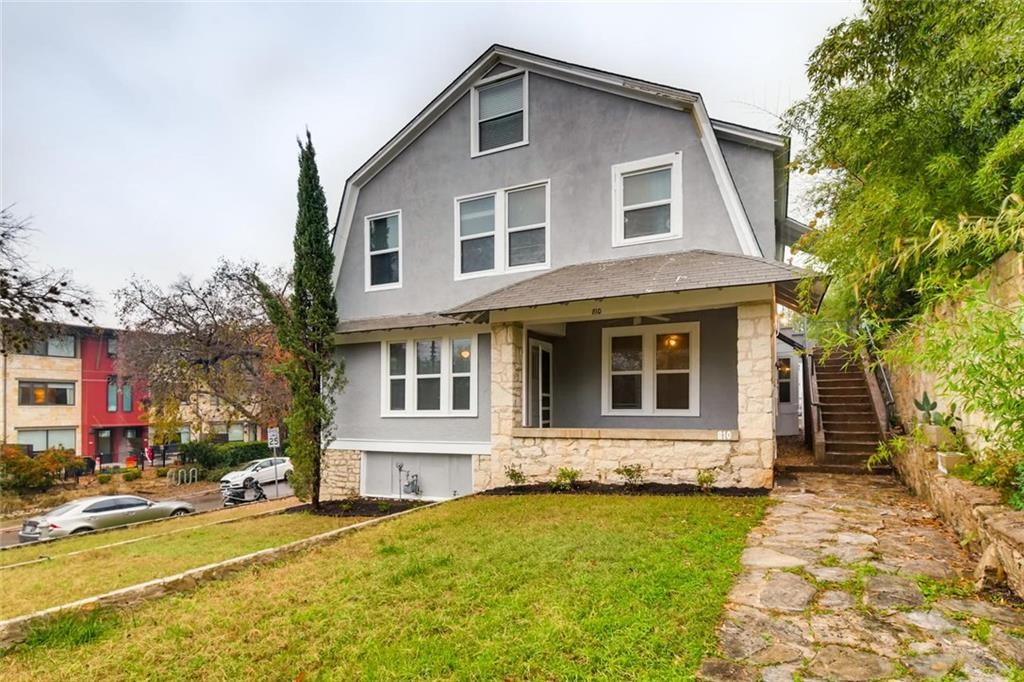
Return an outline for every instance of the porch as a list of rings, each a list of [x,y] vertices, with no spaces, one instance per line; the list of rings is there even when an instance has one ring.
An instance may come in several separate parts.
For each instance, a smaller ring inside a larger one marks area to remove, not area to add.
[[[640,465],[646,481],[695,485],[699,482],[722,488],[771,488],[773,481],[776,406],[775,305],[769,288],[756,292],[732,292],[740,299],[727,306],[686,310],[647,312],[650,302],[642,298],[631,303],[637,315],[557,322],[522,320],[491,323],[491,455],[481,459],[475,486],[478,490],[509,484],[509,470],[520,470],[530,482],[553,480],[561,468],[577,469],[584,480],[621,482],[620,466]]]

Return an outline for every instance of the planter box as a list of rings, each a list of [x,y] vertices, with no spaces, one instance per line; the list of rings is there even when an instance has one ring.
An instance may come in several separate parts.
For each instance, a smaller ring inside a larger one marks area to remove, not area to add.
[[[950,470],[965,462],[967,458],[965,454],[957,452],[949,452],[937,451],[936,456],[937,468],[940,473],[944,474],[948,474]]]
[[[949,449],[955,443],[955,439],[952,430],[948,427],[929,424],[923,426],[923,432],[927,441],[932,448],[939,450]]]

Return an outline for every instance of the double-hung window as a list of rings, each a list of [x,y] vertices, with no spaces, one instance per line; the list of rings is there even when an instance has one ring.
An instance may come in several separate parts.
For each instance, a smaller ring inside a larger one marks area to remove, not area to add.
[[[472,127],[471,132],[471,156],[483,155],[528,144],[528,73],[521,71],[505,72],[483,81],[473,88],[471,98]]]
[[[627,163],[618,164],[612,167],[612,208],[613,246],[621,246],[682,237],[682,188],[681,151],[659,156]]]
[[[550,223],[549,218],[549,183],[545,181],[455,199],[456,246],[455,253],[455,278],[459,279],[524,270],[544,269],[549,266]]]
[[[366,236],[365,285],[366,291],[397,288],[401,287],[401,229],[401,210],[368,216],[365,218]]]
[[[476,416],[477,407],[476,394],[477,341],[475,335],[463,336],[443,336],[382,342],[382,395],[381,408],[383,416]]]
[[[607,415],[642,415],[699,416],[699,322],[687,322],[656,325],[604,328],[602,335],[602,414]]]

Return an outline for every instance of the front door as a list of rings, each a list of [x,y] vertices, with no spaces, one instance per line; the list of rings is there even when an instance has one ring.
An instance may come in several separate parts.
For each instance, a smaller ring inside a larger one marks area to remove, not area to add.
[[[552,362],[552,344],[538,339],[529,339],[529,356],[527,382],[527,426],[537,428],[546,428],[551,426],[551,419],[553,399]]]
[[[113,441],[111,429],[101,429],[96,431],[96,450],[97,458],[100,463],[107,464],[113,462]]]

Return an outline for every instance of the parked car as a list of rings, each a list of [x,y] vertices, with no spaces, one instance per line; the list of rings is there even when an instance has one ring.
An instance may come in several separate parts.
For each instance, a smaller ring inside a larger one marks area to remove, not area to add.
[[[234,488],[251,488],[254,482],[266,485],[280,480],[287,481],[293,469],[290,458],[284,457],[277,457],[250,461],[238,470],[230,472],[220,479],[220,486],[222,490]]]
[[[179,500],[169,500],[153,501],[133,495],[113,495],[85,497],[62,505],[42,515],[25,520],[18,534],[19,541],[26,542],[63,537],[69,535],[132,523],[193,513],[195,509],[190,503]]]

